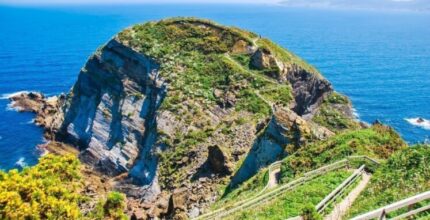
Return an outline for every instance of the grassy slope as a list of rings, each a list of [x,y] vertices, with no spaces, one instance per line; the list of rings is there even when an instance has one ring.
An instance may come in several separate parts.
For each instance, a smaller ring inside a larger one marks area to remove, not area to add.
[[[406,145],[399,135],[391,128],[380,125],[374,125],[370,128],[359,130],[348,131],[336,135],[326,140],[314,143],[308,146],[303,147],[295,153],[289,156],[285,159],[281,168],[281,175],[283,180],[287,181],[296,175],[345,158],[346,157],[352,155],[367,155],[374,158],[385,159],[389,157],[393,152],[406,147]]]
[[[403,150],[395,154],[382,166],[378,169],[376,171],[371,180],[370,184],[353,205],[348,217],[351,217],[373,210],[416,194],[430,190],[430,146],[414,146]]]
[[[310,205],[313,206],[317,205],[320,201],[346,179],[351,173],[346,171],[334,171],[313,180],[288,192],[274,200],[261,206],[242,212],[228,218],[226,219],[283,219],[300,215],[304,209]]]
[[[243,200],[248,199],[254,196],[260,192],[266,185],[268,181],[268,169],[261,169],[258,173],[248,180],[241,184],[236,188],[231,191],[226,193],[225,189],[222,189],[224,196],[220,199],[215,202],[211,207],[212,211],[213,210],[223,207],[228,207],[233,205],[233,204]]]
[[[390,128],[380,125],[375,125],[370,128],[360,130],[346,131],[336,135],[327,140],[312,144],[301,149],[294,154],[289,156],[285,159],[281,169],[282,182],[288,182],[293,178],[301,173],[306,172],[342,159],[350,155],[367,155],[374,158],[385,159],[394,152],[398,150],[406,147],[406,145],[397,133]],[[267,181],[267,169],[262,169],[254,177],[242,184],[219,200],[214,204],[213,209],[230,205],[254,195],[264,188]]]

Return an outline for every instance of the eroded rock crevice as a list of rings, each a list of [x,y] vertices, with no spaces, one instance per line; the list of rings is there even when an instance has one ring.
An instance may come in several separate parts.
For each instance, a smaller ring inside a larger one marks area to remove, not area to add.
[[[293,89],[294,103],[291,103],[290,108],[297,114],[307,120],[311,119],[313,115],[326,96],[333,91],[332,85],[317,73],[313,73],[294,63],[286,63],[281,61],[277,58],[267,49],[258,49],[251,57],[251,66],[256,69],[264,71],[269,76],[281,83],[289,83]]]

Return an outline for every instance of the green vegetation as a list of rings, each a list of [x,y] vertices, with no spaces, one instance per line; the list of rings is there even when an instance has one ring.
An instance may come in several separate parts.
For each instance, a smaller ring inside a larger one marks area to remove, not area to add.
[[[315,213],[311,207],[315,207],[321,200],[333,190],[349,176],[351,172],[345,171],[334,171],[317,178],[303,185],[299,186],[293,190],[285,193],[281,196],[272,201],[242,212],[230,217],[229,219],[284,219],[297,216],[302,214],[306,214],[308,218],[310,216],[317,218],[318,220],[320,216]]]
[[[367,188],[354,203],[349,214],[349,218],[381,207],[423,192],[430,190],[430,146],[419,145],[410,147],[396,153],[385,162],[374,174]],[[419,204],[416,208],[420,206]]]
[[[265,88],[260,92],[261,95],[268,100],[273,103],[280,104],[286,107],[288,107],[289,103],[293,100],[292,91],[292,89],[290,85],[279,85],[277,86]]]
[[[385,159],[395,152],[406,147],[406,145],[401,138],[392,128],[377,124],[375,124],[370,128],[359,130],[348,131],[334,136],[327,140],[316,142],[299,150],[285,159],[282,165],[281,170],[282,179],[286,181],[301,173],[309,171],[322,166],[345,158],[352,155],[366,155],[373,158]]]
[[[78,204],[82,199],[78,192],[81,186],[80,177],[79,162],[74,156],[70,155],[63,157],[48,155],[41,158],[39,162],[36,166],[30,168],[26,168],[22,171],[12,170],[7,173],[0,171],[0,219],[76,219],[81,216]]]
[[[237,112],[249,112],[248,116],[240,120],[254,122],[270,116],[272,108],[266,100],[286,106],[293,100],[291,85],[282,85],[258,71],[249,69],[250,57],[248,50],[257,36],[252,33],[232,27],[225,27],[209,21],[191,18],[174,18],[134,26],[118,34],[117,38],[126,45],[154,59],[160,66],[159,73],[169,84],[167,94],[160,109],[184,116],[176,118],[188,125],[194,125],[203,131],[201,135],[196,136],[188,132],[170,136],[165,134],[160,142],[166,146],[166,150],[160,154],[159,160],[160,174],[160,182],[163,187],[172,187],[181,183],[186,174],[178,169],[188,165],[187,158],[189,153],[205,142],[212,133],[219,132],[225,135],[230,135],[233,128],[226,124],[212,124],[207,112],[212,110],[215,105],[221,105],[227,108],[232,108]],[[135,95],[136,100],[141,96]],[[282,54],[287,56],[287,51]],[[292,58],[289,62],[295,62]]]
[[[124,209],[126,208],[125,199],[125,195],[121,193],[117,192],[110,192],[105,200],[102,200],[98,202],[94,210],[90,213],[89,214],[88,218],[91,219],[110,219],[125,220],[129,218],[124,214]]]
[[[178,168],[185,166],[187,161],[181,161],[188,157],[189,152],[200,143],[205,141],[209,136],[213,132],[212,129],[208,129],[205,131],[192,131],[186,134],[180,133],[178,132],[172,140],[166,137],[160,141],[167,145],[171,147],[159,155],[159,158],[163,165],[159,166],[160,180],[162,187],[173,187],[178,186],[182,183],[179,181],[184,179],[186,174],[186,169],[182,169],[178,172]]]
[[[346,108],[350,105],[350,101],[344,96],[338,93],[334,92],[325,99],[320,108],[313,118],[313,121],[330,129],[331,131],[338,132],[348,129],[359,129],[360,127],[359,123],[352,119],[346,116],[346,114],[342,112],[342,108]]]
[[[268,169],[262,169],[255,175],[251,178],[232,190],[229,188],[222,189],[223,194],[224,193],[223,197],[211,206],[212,209],[217,209],[223,207],[228,207],[233,205],[233,204],[243,200],[248,199],[254,196],[262,190],[263,190],[267,183],[269,178],[268,173]]]
[[[250,90],[245,90],[241,91],[239,95],[240,101],[237,103],[236,108],[237,111],[241,111],[243,110],[256,114],[260,113],[262,116],[269,115],[271,111],[271,109],[266,102],[257,96],[254,91]]]
[[[204,54],[229,52],[238,41],[241,40],[250,44],[251,42],[246,32],[235,29],[224,27],[208,21],[186,18],[179,18],[175,19],[168,19],[157,22],[151,22],[140,25],[136,25],[131,28],[121,32],[118,36],[121,41],[129,43],[134,48],[156,58],[162,58],[180,52],[193,52],[198,51]]]
[[[300,214],[303,218],[305,220],[321,220],[322,218],[322,216],[316,210],[314,205],[309,204],[302,209],[302,213]]]
[[[288,63],[293,63],[299,66],[305,70],[311,73],[313,73],[319,76],[321,76],[319,72],[312,66],[307,63],[291,52],[284,48],[265,38],[264,38],[257,40],[257,45],[261,48],[267,52],[271,52],[272,54],[278,58],[283,62]]]
[[[336,92],[333,92],[327,97],[325,101],[326,103],[335,104],[350,104],[350,102],[347,97]]]
[[[251,56],[248,54],[236,54],[232,55],[233,56],[231,57],[235,60],[241,65],[245,68],[248,69],[250,69],[250,64]]]
[[[80,161],[73,155],[57,156],[52,154],[48,154],[40,159],[38,164],[33,167],[24,168],[20,173],[18,170],[12,170],[7,173],[0,171],[0,219],[103,219],[106,217],[112,217],[118,220],[120,216],[124,216],[123,211],[125,207],[125,199],[124,195],[114,192],[109,195],[101,212],[97,208],[86,216],[82,214],[79,206],[89,199],[80,193],[83,187]]]
[[[336,205],[337,205],[345,199],[349,194],[353,190],[356,188],[361,180],[362,177],[358,178],[354,181],[354,182],[344,189],[342,193],[337,197],[331,201],[327,207],[325,208],[321,214],[322,216],[329,215],[333,211]]]

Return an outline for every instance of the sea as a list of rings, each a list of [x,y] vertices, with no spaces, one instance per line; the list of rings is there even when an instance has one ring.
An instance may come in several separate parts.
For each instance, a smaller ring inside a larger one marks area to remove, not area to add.
[[[407,12],[289,8],[277,5],[251,5],[185,4],[181,5],[165,4],[149,4],[145,5],[132,5],[38,6],[28,7],[0,6],[0,169],[5,170],[34,165],[42,153],[35,147],[44,141],[41,128],[34,125],[32,113],[19,113],[10,108],[7,98],[14,93],[22,91],[40,91],[49,96],[68,92],[77,78],[78,73],[90,55],[119,31],[134,24],[176,16],[192,16],[212,19],[221,24],[237,26],[257,33],[274,41],[298,55],[319,69],[332,84],[336,90],[350,97],[360,120],[369,123],[378,120],[395,128],[408,143],[412,144],[426,142],[430,137],[430,50],[430,13],[420,12]],[[416,123],[417,118],[423,118],[425,123]]]

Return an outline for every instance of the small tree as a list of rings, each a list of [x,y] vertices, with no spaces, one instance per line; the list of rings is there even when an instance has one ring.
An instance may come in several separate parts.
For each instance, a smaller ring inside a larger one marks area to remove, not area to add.
[[[317,211],[313,205],[309,204],[302,209],[302,213],[301,214],[304,220],[322,220],[322,218],[320,214]]]

